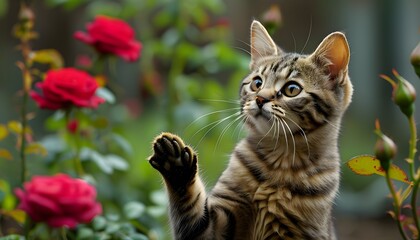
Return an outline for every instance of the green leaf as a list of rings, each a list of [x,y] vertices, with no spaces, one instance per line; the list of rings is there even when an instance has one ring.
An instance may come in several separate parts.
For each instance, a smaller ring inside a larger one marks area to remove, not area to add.
[[[0,149],[0,158],[3,158],[9,160],[13,160],[13,157],[9,150],[5,149]]]
[[[83,148],[81,152],[81,158],[85,160],[90,160],[94,162],[103,172],[107,174],[111,174],[113,172],[113,168],[109,165],[107,160],[106,157],[102,155],[96,151],[93,150],[88,148]]]
[[[45,50],[40,50],[32,52],[30,55],[30,62],[31,64],[35,62],[37,63],[46,64],[50,65],[51,68],[55,69],[63,67],[64,63],[63,59],[61,55],[57,50],[53,49],[43,49]]]
[[[100,116],[100,117],[97,118],[92,121],[92,126],[93,126],[98,129],[104,129],[109,126],[109,122],[108,118]]]
[[[107,221],[105,217],[101,216],[96,216],[98,217],[95,217],[92,223],[92,225],[94,229],[95,230],[100,231],[104,229],[105,229],[106,225],[107,225]]]
[[[129,166],[127,162],[122,158],[119,156],[112,154],[108,154],[110,155],[106,155],[105,158],[109,166],[110,166],[114,169],[121,170],[127,170]]]
[[[141,217],[144,213],[146,209],[145,205],[143,203],[139,202],[130,202],[124,205],[124,212],[125,216],[129,219],[133,219]]]
[[[80,228],[78,231],[77,235],[77,239],[81,239],[81,240],[85,239],[89,240],[87,239],[94,239],[94,231],[92,229],[88,228]]]
[[[0,124],[0,141],[7,137],[8,135],[8,131],[6,126],[2,124]]]
[[[121,5],[121,4],[116,2],[110,1],[93,1],[87,6],[88,13],[92,18],[98,15],[102,15],[114,17],[119,17],[120,14],[122,10]]]
[[[96,92],[96,95],[102,98],[107,102],[112,104],[115,103],[116,99],[114,94],[109,90],[106,88],[98,88]]]
[[[362,155],[353,158],[346,163],[349,168],[355,173],[359,175],[369,176],[370,175],[376,174],[381,176],[385,176],[385,170],[380,166],[380,161],[373,156],[367,155]],[[401,169],[397,166],[392,163],[389,170],[390,178],[407,183],[411,183],[408,179],[407,174]]]
[[[3,236],[5,237],[0,237],[0,240],[25,240],[25,237],[19,235],[11,234],[13,235]]]
[[[47,156],[48,152],[46,148],[40,143],[38,143],[34,142],[36,143],[31,143],[27,146],[25,148],[25,153],[28,154],[35,154],[40,155],[44,157]]]
[[[4,16],[8,9],[8,1],[6,0],[0,0],[0,17]]]
[[[1,202],[0,209],[7,210],[12,210],[15,208],[16,200],[14,196],[11,192],[9,183],[7,181],[0,179],[0,192],[2,193],[0,196],[3,198],[0,198],[0,204]]]
[[[122,136],[116,133],[114,133],[110,135],[110,137],[113,143],[117,145],[119,147],[125,152],[123,153],[130,154],[130,156],[133,152],[132,146],[131,145],[129,141],[128,141]]]

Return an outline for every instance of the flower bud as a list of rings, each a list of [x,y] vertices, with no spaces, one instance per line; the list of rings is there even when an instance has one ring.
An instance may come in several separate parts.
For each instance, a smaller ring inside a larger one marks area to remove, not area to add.
[[[279,6],[274,4],[265,12],[261,18],[263,24],[266,28],[269,33],[272,34],[281,26],[282,22],[282,15]]]
[[[34,21],[35,19],[35,15],[31,8],[25,4],[21,4],[20,11],[19,9],[19,14],[18,16],[20,21],[24,22],[29,21]]]
[[[383,167],[385,171],[388,171],[389,167],[390,167],[391,161],[395,156],[397,151],[397,147],[393,141],[393,140],[388,137],[378,130],[377,133],[378,137],[377,141],[375,145],[375,154],[376,158],[380,161],[382,169]]]
[[[398,78],[398,83],[395,88],[393,94],[393,99],[395,103],[399,106],[401,110],[407,117],[411,117],[413,115],[415,107],[414,102],[416,98],[416,93],[415,89],[412,84],[403,78],[395,71],[394,70],[394,75]]]
[[[420,79],[420,41],[418,44],[412,52],[410,58],[411,64],[412,64],[417,75]]]

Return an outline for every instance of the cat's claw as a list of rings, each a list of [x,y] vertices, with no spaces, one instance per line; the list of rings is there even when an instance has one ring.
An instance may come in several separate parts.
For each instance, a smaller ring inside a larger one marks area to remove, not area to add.
[[[155,139],[153,146],[154,154],[149,159],[149,163],[163,175],[168,184],[175,188],[186,187],[192,182],[197,171],[197,157],[193,150],[188,146],[185,145],[181,138],[171,133],[163,133]]]

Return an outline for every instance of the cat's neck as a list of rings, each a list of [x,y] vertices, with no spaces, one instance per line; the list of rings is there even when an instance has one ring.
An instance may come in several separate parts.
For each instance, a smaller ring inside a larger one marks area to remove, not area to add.
[[[337,145],[337,141],[339,133],[338,125],[328,124],[313,131],[303,134],[303,132],[297,132],[292,135],[291,134],[275,136],[276,137],[250,131],[246,140],[263,154],[277,155],[278,157],[285,156],[292,157],[297,154],[303,155],[310,155],[325,149],[329,149],[332,151],[338,151]]]

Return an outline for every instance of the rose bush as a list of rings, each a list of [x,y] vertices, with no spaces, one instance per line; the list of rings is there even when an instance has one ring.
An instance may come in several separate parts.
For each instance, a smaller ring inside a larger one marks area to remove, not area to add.
[[[83,180],[70,178],[67,174],[58,174],[54,176],[34,176],[31,181],[24,184],[24,189],[16,189],[15,194],[20,200],[19,208],[26,212],[30,216],[33,221],[46,223],[52,227],[63,227],[74,228],[79,223],[87,223],[102,212],[102,208],[100,203],[96,202],[96,189]]]
[[[39,107],[53,110],[70,108],[72,106],[90,108],[95,108],[100,104],[104,102],[105,100],[95,95],[98,85],[94,78],[85,72],[74,68],[65,68],[57,70],[51,70],[47,72],[44,81],[36,83],[36,86],[42,91],[42,95],[35,91],[31,91],[30,95],[37,103]]]
[[[136,61],[139,57],[142,46],[140,42],[135,40],[134,36],[135,34],[132,28],[125,22],[119,19],[103,16],[97,16],[92,23],[87,24],[87,33],[79,31],[74,34],[75,38],[85,43],[94,47],[99,52],[106,54],[114,54],[129,62]]]

